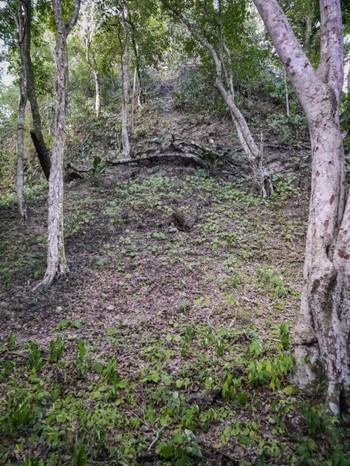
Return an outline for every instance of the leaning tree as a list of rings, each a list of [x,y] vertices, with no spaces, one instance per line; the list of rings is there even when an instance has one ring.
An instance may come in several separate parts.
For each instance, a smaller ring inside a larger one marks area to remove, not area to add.
[[[273,191],[272,181],[263,161],[264,156],[262,143],[257,142],[237,102],[235,88],[239,83],[235,82],[232,52],[231,47],[239,41],[239,30],[242,34],[243,26],[246,20],[245,0],[237,2],[218,0],[211,2],[191,2],[162,0],[163,7],[167,10],[187,28],[193,38],[210,56],[215,68],[215,76],[214,81],[215,85],[228,108],[241,145],[252,172],[253,178],[253,190],[261,193],[264,198],[268,198]]]
[[[308,120],[312,149],[312,179],[304,274],[304,282],[299,319],[295,333],[297,367],[296,380],[302,388],[310,387],[320,378],[316,375],[324,374],[328,381],[328,407],[335,414],[350,411],[350,201],[346,195],[343,139],[339,122],[339,107],[343,84],[344,58],[341,1],[337,0],[320,0],[320,58],[317,70],[313,67],[293,31],[277,0],[253,0],[270,34],[278,54],[284,65]]]

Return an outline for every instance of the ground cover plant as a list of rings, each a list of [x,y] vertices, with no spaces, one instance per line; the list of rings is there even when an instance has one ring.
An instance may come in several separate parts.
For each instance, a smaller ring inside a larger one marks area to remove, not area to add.
[[[101,174],[100,180],[70,185],[67,192],[67,248],[71,258],[69,280],[60,281],[46,294],[31,294],[30,290],[45,262],[45,247],[40,222],[45,210],[39,196],[34,201],[37,215],[30,230],[15,229],[16,219],[7,220],[12,240],[3,243],[1,303],[5,317],[1,325],[1,461],[5,464],[75,464],[243,464],[349,464],[347,434],[343,427],[323,410],[321,385],[317,401],[299,392],[288,378],[295,364],[290,330],[296,318],[301,282],[301,253],[305,231],[306,194],[287,180],[279,180],[279,194],[268,202],[258,198],[231,182],[203,176],[191,168],[157,166],[152,168],[114,170]],[[200,213],[192,232],[179,232],[170,221],[173,206],[191,214],[199,205]],[[5,214],[12,205],[2,205]],[[23,286],[23,276],[31,277]]]

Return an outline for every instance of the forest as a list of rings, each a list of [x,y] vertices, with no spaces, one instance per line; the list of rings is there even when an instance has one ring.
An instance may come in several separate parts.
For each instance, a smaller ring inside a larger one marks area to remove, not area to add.
[[[0,0],[0,465],[32,466],[142,465],[147,466],[235,465],[350,466],[350,1],[343,0]]]

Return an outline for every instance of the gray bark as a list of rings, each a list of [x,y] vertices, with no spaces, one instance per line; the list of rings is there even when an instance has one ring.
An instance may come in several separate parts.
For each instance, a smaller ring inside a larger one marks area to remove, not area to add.
[[[96,70],[93,72],[95,83],[95,112],[97,119],[100,115],[101,109],[101,93],[100,76],[98,70]]]
[[[19,95],[18,114],[17,133],[16,137],[17,147],[17,158],[16,181],[16,194],[19,211],[21,218],[26,222],[27,213],[23,189],[24,191],[24,140],[25,114],[27,99],[26,49],[26,38],[29,26],[28,19],[28,6],[26,2],[20,3],[18,4],[18,8],[16,14],[12,9],[8,1],[9,11],[16,25],[18,34],[18,43],[20,55],[20,66]]]
[[[92,41],[96,26],[94,14],[90,19],[90,23],[85,32],[86,56],[87,62],[91,69],[94,77],[95,85],[95,101],[94,106],[95,112],[97,119],[100,115],[101,109],[101,86],[99,70],[96,58],[94,51],[92,47]]]
[[[68,88],[68,67],[67,44],[67,36],[77,21],[80,4],[80,0],[76,0],[73,14],[68,23],[66,25],[63,20],[61,0],[53,0],[53,6],[56,28],[57,29],[55,54],[57,70],[56,91],[56,105],[53,136],[52,163],[49,184],[48,211],[48,246],[47,269],[43,280],[36,288],[44,286],[50,286],[56,277],[64,276],[68,271],[68,267],[65,254],[64,241],[63,218],[63,160],[65,141],[66,113]]]
[[[20,41],[21,68],[20,69],[20,86],[19,107],[18,114],[17,137],[17,151],[16,192],[19,211],[21,217],[25,222],[27,217],[26,210],[26,206],[24,196],[24,139],[25,119],[25,115],[27,100],[27,85],[25,61],[25,55],[23,52],[23,46]]]
[[[130,125],[130,129],[131,133],[133,133],[135,129],[135,114],[136,108],[137,108],[141,106],[140,93],[140,88],[139,84],[137,71],[137,67],[135,65],[133,80],[133,86],[131,102],[131,112]]]
[[[26,0],[27,21],[28,25],[25,38],[25,44],[26,64],[27,84],[28,98],[29,98],[33,122],[34,130],[31,131],[32,140],[35,147],[40,164],[47,180],[49,180],[51,163],[50,154],[43,137],[42,130],[41,118],[36,93],[31,54],[31,0]]]
[[[294,34],[287,19],[276,0],[254,0],[289,76],[308,119],[313,157],[312,166],[312,181],[304,273],[304,286],[298,323],[295,332],[297,367],[296,380],[302,388],[311,388],[321,374],[313,370],[312,364],[306,362],[305,355],[313,364],[317,362],[328,381],[328,406],[333,413],[338,414],[342,411],[350,412],[350,206],[349,200],[345,201],[345,168],[343,142],[339,122],[339,105],[343,81],[343,68],[344,60],[340,0],[320,0],[321,22],[321,58],[318,70],[314,70]]]
[[[123,40],[123,48],[121,60],[122,62],[122,107],[121,111],[122,125],[122,152],[124,156],[129,157],[130,155],[129,128],[129,111],[130,85],[130,59],[129,40],[129,36],[128,27],[126,21],[126,9],[123,0],[121,3],[121,16],[123,32],[124,35]]]

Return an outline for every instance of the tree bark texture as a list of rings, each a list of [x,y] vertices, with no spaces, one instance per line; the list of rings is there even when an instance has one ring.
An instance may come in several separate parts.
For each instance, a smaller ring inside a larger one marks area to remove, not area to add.
[[[96,27],[96,20],[93,14],[90,19],[89,25],[85,31],[86,52],[86,56],[87,62],[91,69],[94,77],[95,85],[95,100],[94,107],[95,113],[97,118],[99,118],[101,110],[101,84],[100,75],[95,53],[92,47],[92,43],[93,37]]]
[[[31,132],[32,141],[36,150],[39,161],[47,181],[49,179],[51,162],[50,158],[50,154],[43,137],[41,119],[39,107],[36,94],[35,83],[31,55],[31,0],[26,0],[27,8],[27,20],[28,26],[25,38],[26,69],[28,98],[29,98],[34,128]]]
[[[66,118],[66,114],[68,87],[68,67],[67,44],[67,36],[77,20],[80,4],[79,0],[75,4],[74,12],[68,24],[64,24],[62,13],[62,5],[61,0],[53,0],[53,7],[56,27],[57,31],[56,36],[56,45],[55,54],[57,70],[56,91],[56,105],[53,136],[52,163],[49,184],[48,211],[48,245],[47,268],[43,281],[37,287],[50,286],[56,278],[65,275],[68,271],[68,267],[65,254],[64,241],[63,216],[63,161],[65,141]]]
[[[121,16],[123,32],[124,35],[123,40],[122,63],[122,107],[121,111],[122,125],[122,152],[125,157],[130,157],[129,127],[129,110],[130,88],[130,60],[129,39],[129,35],[128,28],[126,20],[126,10],[123,0],[121,3]]]
[[[246,120],[241,112],[235,103],[234,92],[231,57],[230,52],[221,37],[221,50],[216,50],[212,44],[177,10],[172,9],[172,11],[186,26],[192,35],[211,55],[215,65],[216,73],[215,84],[221,95],[228,107],[241,144],[252,171],[253,177],[253,190],[261,193],[263,198],[267,198],[273,191],[273,187],[271,178],[263,164],[263,154],[255,142]]]
[[[93,71],[93,72],[95,83],[95,106],[94,104],[95,109],[95,113],[97,118],[99,118],[101,110],[101,89],[100,76],[98,71],[97,69]]]
[[[16,192],[19,211],[21,218],[25,221],[27,216],[26,213],[26,208],[24,196],[24,139],[25,119],[25,115],[27,100],[27,89],[26,66],[26,56],[24,50],[24,41],[25,29],[27,26],[25,22],[23,25],[23,17],[18,20],[20,25],[19,32],[19,41],[21,62],[20,71],[20,90],[18,112],[17,139],[17,155],[16,186]],[[26,8],[25,4],[22,8]]]
[[[25,114],[27,99],[27,86],[26,63],[26,55],[25,51],[26,45],[26,37],[29,25],[27,20],[28,18],[28,6],[26,2],[20,2],[18,5],[17,12],[13,11],[9,3],[8,5],[10,14],[12,17],[16,25],[18,34],[18,44],[20,56],[19,94],[17,132],[16,136],[17,150],[16,186],[16,194],[19,211],[21,218],[25,221],[27,215],[24,194],[24,138]]]
[[[310,388],[318,379],[317,375],[323,373],[328,380],[328,406],[333,413],[350,412],[350,210],[349,199],[345,201],[345,167],[343,143],[339,122],[339,105],[343,80],[343,68],[344,58],[340,0],[320,0],[321,22],[321,58],[319,68],[314,70],[294,34],[287,19],[276,0],[254,0],[289,76],[308,119],[311,139],[312,155],[312,180],[304,271],[304,282],[299,319],[295,332],[297,368],[296,380],[302,388]],[[314,364],[318,364],[322,370],[316,374]]]

